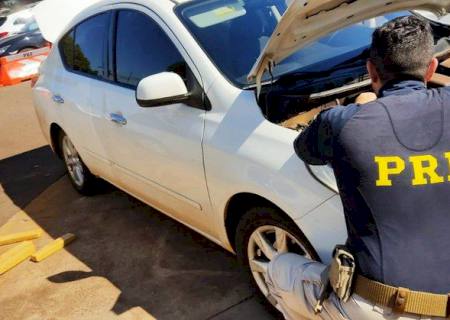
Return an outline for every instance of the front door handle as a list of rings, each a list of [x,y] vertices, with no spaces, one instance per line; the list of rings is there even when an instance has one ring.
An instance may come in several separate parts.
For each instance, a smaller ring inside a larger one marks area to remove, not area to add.
[[[123,115],[116,113],[110,113],[109,116],[109,120],[122,126],[127,124],[127,120],[126,119]]]
[[[64,104],[64,99],[59,95],[56,94],[52,96],[52,100],[56,103],[60,104]]]

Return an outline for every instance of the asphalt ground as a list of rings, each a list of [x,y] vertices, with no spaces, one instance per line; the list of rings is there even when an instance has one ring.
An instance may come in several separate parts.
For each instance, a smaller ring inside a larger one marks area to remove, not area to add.
[[[74,191],[65,175],[61,161],[53,155],[42,135],[32,106],[30,84],[25,83],[18,86],[0,89],[0,235],[27,230],[37,227],[44,229],[44,236],[34,242],[38,248],[55,238],[70,232],[76,234],[78,238],[64,250],[40,263],[26,261],[0,277],[0,319],[14,320],[73,319],[258,319],[262,320],[280,318],[268,310],[251,288],[248,276],[239,266],[234,256],[201,236],[112,186],[108,186],[99,194],[93,197],[83,197]],[[13,246],[0,247],[0,254]]]

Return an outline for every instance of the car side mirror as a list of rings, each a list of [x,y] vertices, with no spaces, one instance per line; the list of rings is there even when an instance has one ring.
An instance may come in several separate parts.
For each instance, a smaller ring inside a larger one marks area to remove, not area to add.
[[[145,78],[140,81],[137,87],[136,96],[137,103],[142,107],[157,107],[172,104],[181,103],[186,101],[189,99],[190,95],[182,78],[178,74],[171,72],[162,72]]]

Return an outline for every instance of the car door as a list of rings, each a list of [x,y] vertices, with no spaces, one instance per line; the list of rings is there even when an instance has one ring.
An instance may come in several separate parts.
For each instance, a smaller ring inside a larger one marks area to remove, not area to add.
[[[161,26],[162,22],[153,12],[128,9],[116,11],[115,34],[112,48],[114,83],[104,86],[104,106],[102,117],[95,117],[98,121],[95,127],[112,161],[117,185],[143,200],[169,214],[201,230],[207,230],[211,224],[204,218],[209,204],[209,200],[204,172],[202,146],[205,110],[202,98],[200,104],[192,105],[181,103],[149,108],[141,108],[136,101],[136,88],[141,79],[165,71],[176,72],[184,78],[188,89],[198,92],[200,85],[199,77],[192,72],[195,67],[192,63],[188,63],[172,40]]]
[[[92,121],[92,116],[101,112],[103,101],[97,97],[102,94],[102,83],[108,80],[107,54],[108,42],[108,37],[110,29],[111,12],[102,12],[79,23],[62,37],[58,47],[65,67],[58,69],[52,94],[54,102],[63,116],[63,129],[72,141],[86,164],[93,173],[108,178],[112,178],[110,163],[102,144],[96,135]]]

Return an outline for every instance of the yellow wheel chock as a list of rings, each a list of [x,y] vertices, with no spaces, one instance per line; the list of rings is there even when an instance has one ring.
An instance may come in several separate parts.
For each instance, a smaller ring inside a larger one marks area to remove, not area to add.
[[[31,256],[35,252],[35,248],[34,244],[30,241],[25,241],[0,255],[0,276]]]
[[[74,234],[69,233],[57,239],[56,239],[42,248],[36,252],[31,256],[31,260],[34,262],[39,262],[47,258],[53,254],[64,248],[64,247],[70,243],[76,239],[74,238],[76,238]]]
[[[42,229],[37,229],[29,231],[0,236],[0,246],[7,245],[24,241],[36,239],[40,237],[41,237],[42,233],[43,233]]]

